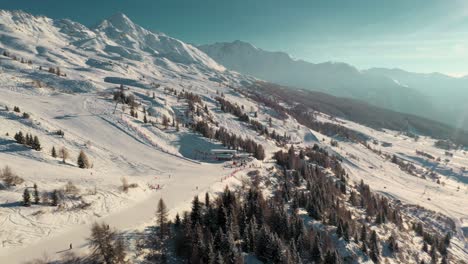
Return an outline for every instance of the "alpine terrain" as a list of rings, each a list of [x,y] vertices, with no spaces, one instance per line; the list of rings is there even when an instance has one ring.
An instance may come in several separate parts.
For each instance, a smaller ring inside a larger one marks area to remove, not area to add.
[[[442,120],[443,116],[461,110],[453,108],[443,112],[430,106],[436,96],[423,90],[425,84],[412,74],[376,69],[363,71],[342,63],[313,64],[293,60],[285,53],[269,53],[242,42],[197,47],[162,33],[148,30],[136,24],[124,14],[118,13],[91,27],[66,19],[53,19],[20,11],[0,10],[0,263],[383,263],[468,263],[468,131],[455,128],[454,120]]]

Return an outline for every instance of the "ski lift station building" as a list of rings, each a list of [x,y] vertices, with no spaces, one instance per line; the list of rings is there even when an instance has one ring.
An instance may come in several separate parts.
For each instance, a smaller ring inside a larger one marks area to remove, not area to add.
[[[241,153],[236,150],[226,149],[212,149],[211,152],[215,159],[219,160],[223,160],[227,161],[230,160],[239,159],[243,160],[247,159],[252,156],[250,153]]]
[[[217,160],[232,160],[235,156],[237,154],[237,150],[221,149],[213,149],[212,148],[211,153]]]

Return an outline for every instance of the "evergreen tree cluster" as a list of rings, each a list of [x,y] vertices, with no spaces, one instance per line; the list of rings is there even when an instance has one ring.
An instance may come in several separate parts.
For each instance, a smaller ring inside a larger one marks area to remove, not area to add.
[[[42,150],[40,142],[37,136],[33,136],[32,134],[26,133],[26,135],[22,135],[24,134],[20,131],[14,135],[14,139],[15,139],[17,143],[22,144],[31,148],[38,151]]]
[[[347,242],[352,241],[361,246],[361,251],[375,262],[379,262],[381,249],[380,242],[375,230],[371,232],[368,226],[373,225],[378,225],[390,222],[394,223],[397,227],[402,227],[402,219],[400,211],[396,208],[385,198],[372,192],[369,187],[363,182],[357,187],[357,191],[347,187],[347,174],[341,165],[341,161],[337,157],[329,155],[326,151],[315,144],[314,147],[299,151],[298,154],[292,145],[288,152],[279,151],[275,155],[278,164],[285,168],[285,180],[276,193],[277,199],[281,199],[291,203],[293,209],[304,208],[312,218],[325,224],[334,227],[336,237]],[[355,218],[348,208],[347,203],[355,207],[364,209],[365,215],[364,221]],[[387,242],[390,252],[398,252],[398,244],[394,237]],[[333,177],[328,173],[329,169],[333,172]]]
[[[336,137],[364,144],[368,140],[367,136],[341,125],[333,123],[327,122],[323,122],[316,120],[313,114],[308,111],[302,106],[298,105],[288,112],[297,120],[297,122],[313,130],[321,133],[330,137]]]
[[[216,97],[215,99],[217,100],[220,105],[221,111],[225,112],[226,113],[230,113],[239,118],[240,121],[249,123],[249,117],[242,109],[239,105],[231,103],[231,102],[225,99],[220,97]]]
[[[165,87],[164,90],[164,92],[172,94],[175,96],[177,96],[177,90],[174,88],[169,87]]]
[[[176,94],[178,97],[178,99],[185,99],[190,102],[194,104],[197,103],[201,105],[202,103],[203,105],[202,100],[200,96],[191,92],[183,91],[181,92],[177,95],[175,91],[174,89],[175,96]]]
[[[232,133],[228,132],[228,130],[223,127],[216,129],[212,128],[207,122],[203,121],[199,121],[193,126],[193,130],[200,133],[205,137],[218,140],[226,147],[233,149],[239,150],[243,150],[249,153],[253,154],[253,156],[259,160],[265,159],[265,151],[262,145],[257,143],[251,139],[245,139]]]
[[[32,193],[32,197],[31,198],[31,193],[28,188],[25,188],[24,192],[23,193],[23,205],[26,206],[31,206],[31,204],[35,204],[37,205],[41,203],[41,200],[43,205],[57,206],[63,198],[63,194],[59,191],[55,190],[51,192],[42,192],[42,194],[39,192],[37,184],[34,184]]]
[[[338,137],[355,142],[364,143],[368,140],[367,136],[363,134],[338,124],[327,122],[321,122],[316,119],[312,110],[303,104],[298,104],[291,100],[289,95],[280,89],[274,91],[281,98],[290,103],[290,105],[295,105],[290,109],[288,109],[279,104],[278,100],[273,96],[264,94],[272,94],[273,91],[268,90],[268,92],[261,86],[254,86],[259,89],[248,90],[250,91],[248,92],[241,90],[244,95],[275,110],[279,114],[285,118],[287,118],[288,114],[292,116],[302,125],[331,137]]]
[[[434,144],[435,147],[446,150],[456,149],[457,147],[457,145],[451,141],[449,140],[437,140]]]
[[[435,157],[432,155],[426,152],[422,151],[416,150],[416,154],[427,158],[433,160],[435,160]]]
[[[398,166],[401,170],[406,172],[411,175],[417,176],[417,173],[415,172],[417,168],[410,162],[406,162],[399,158],[395,155],[393,155],[391,159],[391,162],[398,165]]]
[[[60,129],[56,131],[55,134],[60,136],[63,137],[64,137],[64,131]]]
[[[243,109],[236,104],[234,104],[227,100],[221,97],[216,97],[216,99],[220,105],[222,112],[230,113],[239,118],[239,121],[249,123],[251,128],[262,135],[264,135],[268,138],[271,138],[281,145],[285,145],[290,138],[286,134],[283,136],[279,134],[274,130],[270,133],[267,127],[257,120],[251,118],[245,113]]]
[[[209,121],[213,124],[213,119],[206,104],[204,106],[202,100],[200,96],[196,94],[189,92],[183,91],[178,94],[177,99],[179,100],[183,99],[187,100],[188,106],[188,108],[185,114],[188,118],[189,116],[193,118],[194,115],[201,118]]]
[[[383,224],[389,222],[393,223],[400,228],[402,227],[402,220],[401,213],[398,209],[391,205],[387,198],[384,197],[371,192],[370,187],[362,181],[357,188],[358,193],[352,192],[350,196],[350,203],[354,206],[358,206],[365,209],[367,216],[370,217],[375,218],[375,224]]]
[[[13,60],[18,61],[24,64],[26,63],[30,65],[32,64],[32,61],[30,60],[25,59],[21,57],[22,58],[17,57],[16,55],[12,55],[9,51],[5,50],[2,53],[3,56],[11,58]]]
[[[58,76],[66,76],[66,74],[62,73],[61,69],[58,67],[49,67],[48,70],[48,72],[52,74],[56,74]]]
[[[235,89],[237,93],[238,92],[249,98],[250,98],[256,102],[260,103],[274,110],[276,114],[277,118],[281,119],[279,120],[284,120],[288,118],[287,109],[278,103],[278,100],[272,96],[270,96],[266,95],[254,90],[252,90],[249,92],[239,89]]]
[[[175,247],[176,253],[190,263],[229,263],[233,264],[244,263],[242,252],[252,254],[265,263],[279,263],[283,264],[310,263],[314,261],[328,263],[335,263],[340,258],[333,245],[331,234],[319,230],[313,227],[309,228],[305,226],[301,217],[295,213],[288,213],[283,202],[275,200],[266,200],[260,190],[253,186],[248,191],[241,193],[234,193],[226,187],[223,193],[211,203],[208,194],[203,204],[196,196],[192,202],[191,212],[186,212],[181,218],[177,216],[174,223]]]
[[[207,193],[203,202],[197,196],[193,198],[191,210],[181,216],[177,215],[171,229],[167,229],[167,209],[159,203],[157,216],[162,218],[158,222],[166,238],[173,237],[175,242],[175,253],[188,263],[243,263],[243,254],[253,255],[265,263],[351,263],[359,261],[355,254],[340,255],[343,249],[340,241],[357,244],[362,253],[375,263],[380,263],[384,249],[389,253],[386,257],[395,257],[400,250],[400,246],[394,234],[382,241],[374,227],[390,222],[396,225],[399,230],[403,230],[401,212],[387,199],[371,191],[368,185],[362,182],[353,188],[347,186],[347,175],[339,159],[316,145],[312,147],[297,151],[292,145],[287,152],[278,152],[275,156],[279,165],[284,168],[284,173],[280,174],[271,198],[265,198],[258,182],[253,181],[249,188],[234,192],[227,188],[213,201]],[[447,248],[450,243],[450,233],[443,238],[425,232],[421,223],[413,226],[417,234],[423,236],[426,250],[437,261],[438,251],[442,257],[442,263],[447,263]],[[303,216],[299,215],[299,209],[304,209],[312,219],[321,223],[311,225],[303,223]],[[356,217],[356,213],[350,210],[354,207],[363,212],[364,217]]]
[[[423,246],[422,250],[430,254],[433,262],[437,262],[438,258],[437,251],[443,258],[447,258],[448,252],[448,247],[450,243],[452,236],[451,232],[448,232],[445,236],[441,236],[431,231],[427,231],[429,228],[425,228],[422,222],[412,223],[412,228],[415,232],[419,236],[423,237]],[[431,246],[430,250],[428,246]]]

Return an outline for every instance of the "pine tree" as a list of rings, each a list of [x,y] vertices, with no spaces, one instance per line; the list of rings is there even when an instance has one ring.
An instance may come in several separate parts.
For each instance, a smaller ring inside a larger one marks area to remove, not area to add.
[[[366,243],[368,242],[362,242],[361,251],[366,254],[367,254],[368,251]]]
[[[431,247],[430,255],[431,257],[431,263],[437,263],[438,258],[436,248],[436,244],[434,243]]]
[[[181,224],[181,220],[179,215],[177,212],[174,223],[174,228],[175,226],[176,231],[180,228]]]
[[[159,232],[160,239],[162,240],[167,233],[168,232],[167,228],[167,224],[168,212],[167,208],[162,198],[161,198],[158,203],[157,212],[156,211],[157,220],[157,224],[158,224],[160,229]]]
[[[378,246],[377,237],[375,230],[373,230],[371,234],[370,243],[370,252],[369,254],[374,263],[378,263],[379,261],[379,250]]]
[[[39,194],[38,188],[37,184],[34,184],[34,193],[33,191],[34,198],[34,202],[36,205],[39,204],[40,199]]]
[[[26,143],[25,142],[25,139],[22,132],[20,131],[17,133],[16,133],[14,137],[17,142],[17,143],[22,144]]]
[[[32,146],[33,140],[32,135],[31,135],[28,133],[26,133],[25,140],[24,144],[28,146]]]
[[[195,196],[192,202],[192,207],[191,216],[192,225],[196,225],[195,224],[200,222],[201,218],[201,205],[199,201],[198,196]]]
[[[364,242],[367,241],[367,233],[366,226],[364,225],[362,225],[361,231],[361,235],[360,240]]]
[[[51,151],[51,156],[54,158],[58,157],[57,156],[56,150],[54,145]]]
[[[210,193],[206,192],[205,197],[205,206],[208,207],[206,208],[211,207],[210,198],[209,194]]]
[[[41,145],[37,136],[34,136],[34,139],[32,141],[32,148],[38,151],[42,150],[41,149]]]
[[[27,188],[24,190],[23,197],[23,205],[26,206],[30,206],[31,204],[31,197],[28,189]]]
[[[90,163],[87,156],[86,155],[83,151],[84,150],[81,150],[78,157],[77,162],[78,167],[84,169],[90,168]]]

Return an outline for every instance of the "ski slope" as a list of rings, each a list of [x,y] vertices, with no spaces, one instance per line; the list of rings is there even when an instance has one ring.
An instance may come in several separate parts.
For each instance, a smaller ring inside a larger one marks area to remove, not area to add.
[[[257,111],[257,120],[280,135],[287,134],[297,149],[319,145],[342,157],[346,168],[352,180],[358,182],[362,179],[378,192],[399,201],[408,208],[408,213],[413,217],[436,224],[438,213],[448,217],[455,223],[457,232],[451,251],[461,259],[468,259],[468,245],[464,234],[468,229],[468,171],[468,156],[465,149],[453,150],[453,157],[447,157],[445,151],[434,147],[434,139],[421,136],[417,142],[395,131],[378,131],[355,123],[318,114],[319,121],[337,123],[365,134],[377,142],[372,148],[414,164],[418,175],[410,175],[382,155],[360,144],[340,140],[338,147],[329,146],[331,138],[302,126],[292,117],[282,120],[275,118],[272,109],[245,97],[230,87],[239,88],[255,79],[225,69],[195,47],[160,33],[153,33],[138,26],[122,13],[107,19],[92,29],[68,20],[57,21],[21,12],[0,11],[0,48],[18,57],[0,56],[0,167],[9,166],[26,182],[0,192],[0,263],[19,263],[46,255],[53,259],[60,258],[72,242],[76,253],[84,255],[87,251],[86,241],[92,222],[102,221],[130,235],[135,231],[154,224],[154,214],[158,199],[163,198],[171,211],[171,216],[186,209],[193,196],[209,192],[215,194],[227,185],[241,185],[247,170],[232,167],[230,162],[216,162],[201,155],[214,148],[222,148],[220,142],[209,140],[183,126],[178,130],[171,126],[165,128],[161,123],[162,117],[186,119],[187,102],[168,91],[182,92],[188,91],[201,97],[214,122],[240,136],[253,139],[265,146],[267,159],[263,162],[254,160],[249,165],[264,169],[272,165],[269,161],[274,152],[290,146],[279,146],[272,140],[260,135],[232,114],[222,112],[215,98],[221,94],[228,100],[244,107],[244,111],[251,116]],[[68,196],[58,208],[45,205],[21,206],[23,190],[37,184],[40,192],[63,188],[70,182],[79,189],[78,194]],[[128,105],[118,104],[112,98],[113,92],[118,91],[120,85],[124,86],[125,92],[134,95],[138,103],[138,118],[132,117]],[[35,151],[14,142],[13,135],[19,131],[39,136],[43,151]],[[53,146],[57,148],[66,147],[71,154],[66,164],[49,154]],[[79,169],[76,164],[76,158],[81,149],[87,154],[93,165],[91,169]],[[423,151],[441,159],[439,163],[417,155],[414,150]],[[11,110],[15,105],[32,116],[26,120]],[[123,177],[136,186],[125,193],[121,188]],[[49,73],[48,67],[60,67],[61,75]],[[441,183],[432,178],[420,176],[434,171]],[[144,123],[142,107],[147,111],[150,123]],[[55,134],[58,129],[65,133],[64,138]],[[20,57],[33,62],[21,63]],[[382,143],[391,143],[385,148]],[[267,125],[272,117],[271,127]]]

